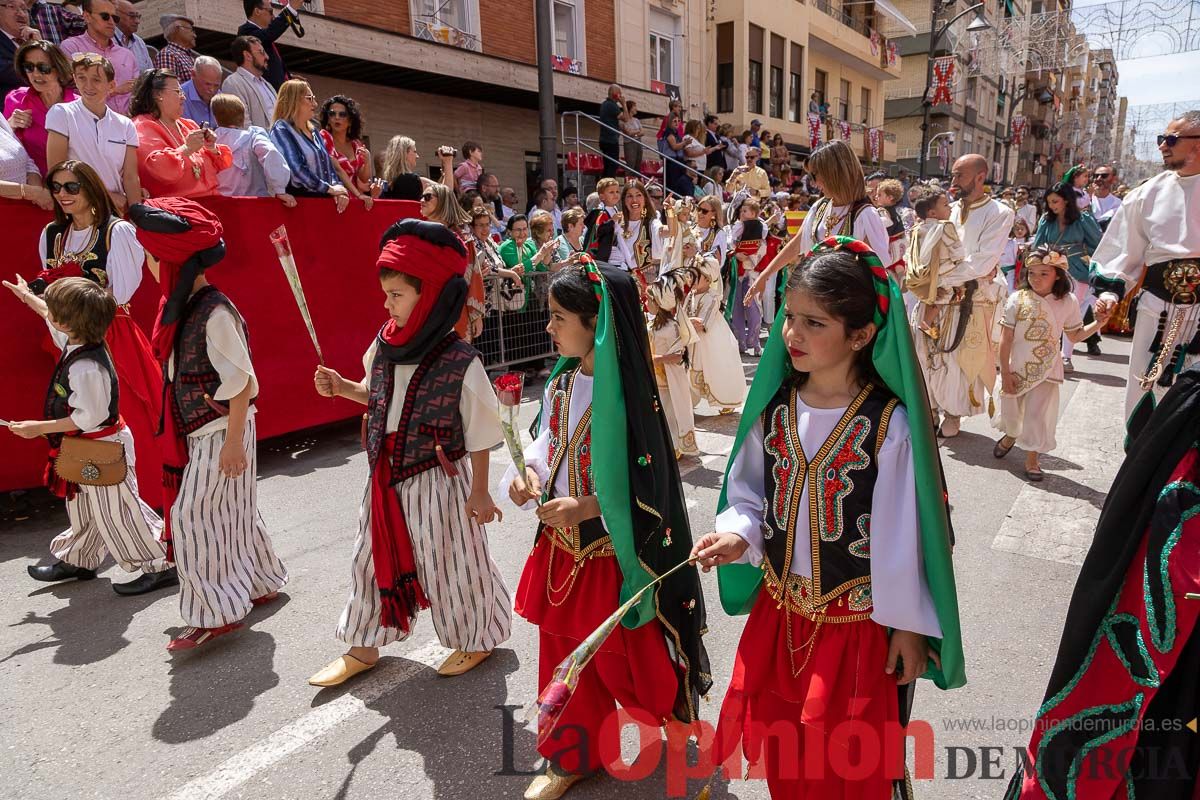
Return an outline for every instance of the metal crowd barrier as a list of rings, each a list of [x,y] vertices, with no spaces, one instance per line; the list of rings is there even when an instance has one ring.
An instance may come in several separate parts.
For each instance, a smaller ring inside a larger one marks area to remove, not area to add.
[[[526,274],[519,287],[513,280],[493,275],[486,276],[484,280],[487,310],[482,334],[470,343],[481,353],[484,365],[489,369],[525,364],[533,365],[556,355],[546,328],[549,321],[548,292],[551,273],[537,272]]]

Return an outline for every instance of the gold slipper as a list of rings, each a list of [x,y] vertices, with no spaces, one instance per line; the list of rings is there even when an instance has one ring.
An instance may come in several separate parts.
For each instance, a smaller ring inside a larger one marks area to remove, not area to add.
[[[373,668],[376,664],[368,664],[348,654],[344,654],[328,664],[328,665],[307,680],[310,685],[322,687],[331,687],[336,686],[357,675]]]
[[[491,655],[491,651],[471,652],[456,650],[441,664],[437,671],[440,676],[447,677],[459,676],[471,670],[487,659]]]
[[[524,795],[525,800],[559,800],[573,785],[586,778],[588,774],[565,774],[558,771],[552,766],[548,766],[545,773],[534,778],[527,788]]]

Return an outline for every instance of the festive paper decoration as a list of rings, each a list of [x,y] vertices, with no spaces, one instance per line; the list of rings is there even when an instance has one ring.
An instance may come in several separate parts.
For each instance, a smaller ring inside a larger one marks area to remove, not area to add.
[[[850,141],[852,134],[852,127],[850,121],[840,120],[836,123],[838,127],[841,140]]]
[[[881,162],[881,155],[883,136],[883,131],[878,128],[871,128],[866,131],[866,136],[868,148],[868,153],[871,161],[877,163]]]
[[[810,138],[810,148],[814,149],[821,145],[821,117],[817,114],[808,114],[808,122]]]
[[[938,140],[937,149],[937,155],[940,171],[944,173],[948,172],[952,141],[947,137],[943,137]]]
[[[1011,144],[1019,146],[1022,142],[1027,123],[1026,117],[1022,115],[1013,115],[1011,122],[1011,130],[1010,132]]]
[[[951,56],[937,58],[934,62],[933,71],[934,79],[932,104],[950,104],[952,100],[951,87],[955,79],[956,57]]]
[[[897,46],[895,42],[888,41],[887,46],[887,62],[889,67],[897,64],[899,59]]]
[[[870,37],[870,46],[873,55],[880,55],[881,39],[879,32],[871,28]]]

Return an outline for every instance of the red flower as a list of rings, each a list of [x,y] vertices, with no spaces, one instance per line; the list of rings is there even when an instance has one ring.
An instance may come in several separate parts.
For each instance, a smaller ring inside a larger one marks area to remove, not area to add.
[[[493,386],[502,405],[511,407],[520,406],[523,390],[524,374],[516,372],[510,372],[498,376],[493,382]]]

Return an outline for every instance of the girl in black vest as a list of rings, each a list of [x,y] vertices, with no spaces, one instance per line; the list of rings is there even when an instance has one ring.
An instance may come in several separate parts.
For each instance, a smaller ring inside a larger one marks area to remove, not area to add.
[[[515,611],[539,627],[539,691],[546,689],[557,665],[617,609],[622,600],[689,556],[691,537],[679,474],[664,413],[657,399],[644,318],[634,278],[616,267],[598,266],[589,259],[584,266],[561,270],[550,285],[550,334],[561,357],[547,385],[538,436],[525,453],[528,474],[521,480],[512,466],[503,480],[515,505],[536,510],[539,526],[516,593]],[[670,576],[633,609],[582,672],[577,687],[555,728],[540,730],[538,751],[551,765],[530,786],[524,797],[541,800],[559,797],[577,781],[603,767],[600,754],[605,743],[619,753],[619,733],[603,744],[602,728],[620,705],[664,724],[672,716],[685,723],[697,719],[699,698],[711,685],[707,655],[701,641],[706,609],[696,569],[690,566]]]
[[[904,778],[900,725],[907,723],[906,687],[932,664],[931,676],[943,689],[963,682],[947,514],[932,426],[897,285],[865,242],[832,238],[799,263],[787,282],[784,312],[773,329],[746,406],[727,473],[715,528],[692,549],[704,570],[720,565],[721,600],[729,614],[749,613],[717,730],[715,763],[723,764],[740,742],[755,776],[765,772],[772,798],[846,798],[888,800],[893,782]],[[793,742],[774,747],[767,732]]]

